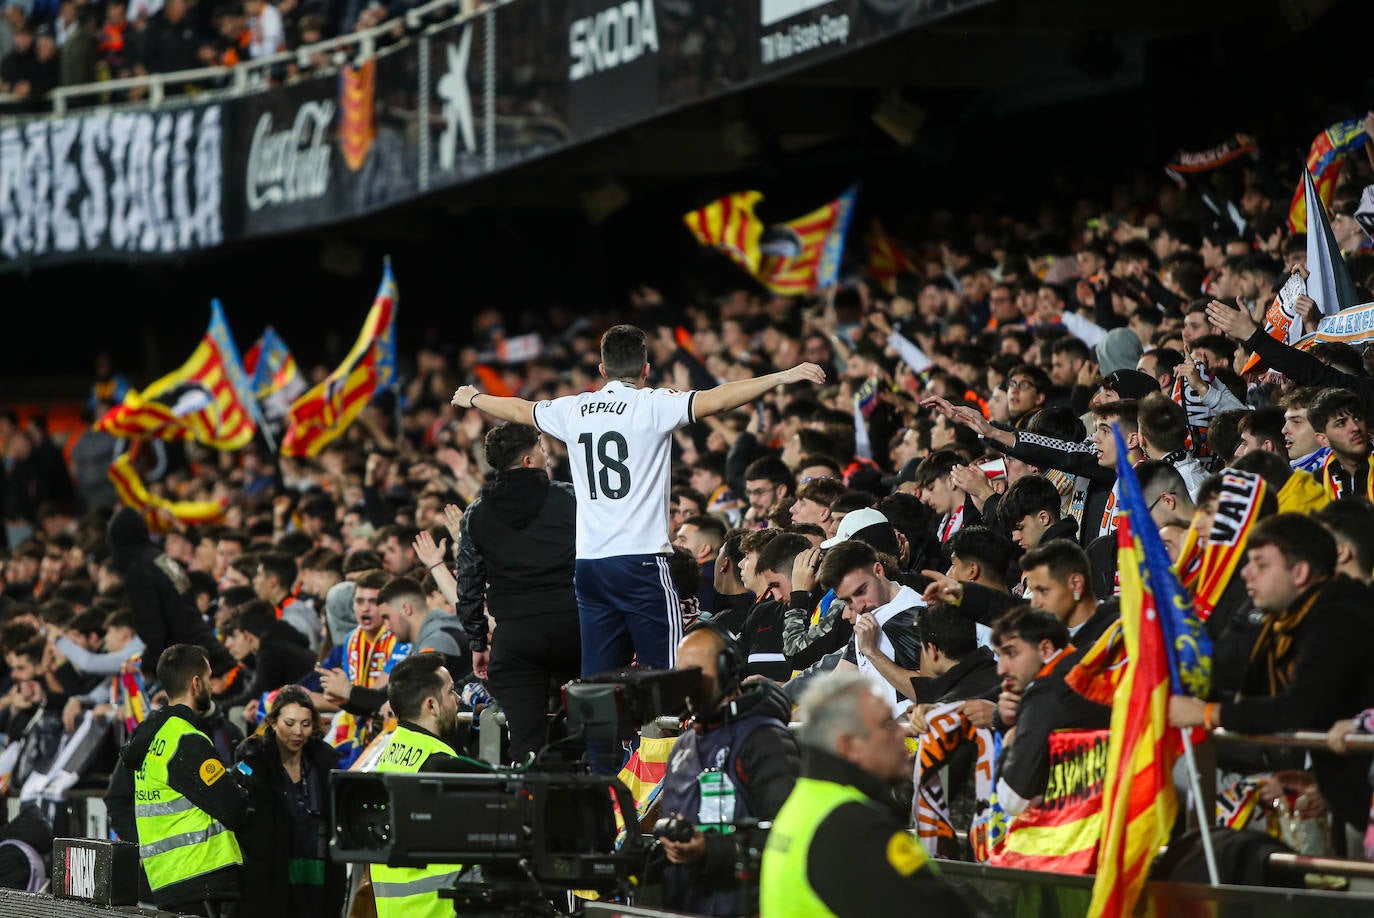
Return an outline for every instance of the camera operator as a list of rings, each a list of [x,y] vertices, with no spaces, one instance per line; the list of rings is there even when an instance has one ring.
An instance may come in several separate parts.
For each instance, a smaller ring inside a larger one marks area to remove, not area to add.
[[[386,694],[399,723],[374,770],[379,773],[396,772],[465,771],[448,739],[455,731],[459,700],[442,652],[419,652],[398,663],[391,672]],[[451,918],[455,911],[451,900],[439,898],[439,891],[455,884],[462,866],[455,864],[432,864],[418,869],[372,864],[371,877],[378,918]]]
[[[736,838],[727,830],[746,820],[772,820],[791,791],[800,767],[799,749],[788,727],[790,704],[776,684],[759,676],[739,682],[745,664],[738,646],[725,633],[708,624],[699,624],[688,632],[677,647],[677,667],[701,667],[702,681],[689,703],[694,713],[688,730],[677,740],[669,757],[663,785],[662,812],[671,816],[655,827],[669,863],[664,872],[664,905],[675,910],[718,916],[756,913],[758,887],[743,889],[737,874]]]
[[[922,848],[907,830],[908,816],[893,798],[892,788],[910,777],[911,768],[900,726],[893,720],[887,693],[862,673],[842,669],[817,678],[803,696],[801,741],[807,750],[803,773],[773,824],[762,861],[761,918],[789,918],[800,915],[861,916],[865,918],[908,916],[915,911],[950,918],[973,915],[967,903],[932,869]]]

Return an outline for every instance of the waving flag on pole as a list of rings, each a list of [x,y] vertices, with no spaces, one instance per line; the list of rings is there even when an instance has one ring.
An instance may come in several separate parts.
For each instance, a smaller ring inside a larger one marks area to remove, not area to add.
[[[803,295],[837,284],[847,233],[858,190],[855,184],[836,199],[809,214],[769,230],[761,247],[764,253],[759,265],[758,279],[773,292],[786,295]]]
[[[1322,316],[1331,316],[1357,305],[1359,298],[1327,216],[1326,207],[1310,169],[1305,169],[1301,185],[1305,195],[1307,263],[1308,276],[1305,280],[1296,273],[1285,282],[1266,311],[1263,331],[1271,337],[1297,347],[1304,347],[1304,327],[1294,305],[1298,295],[1305,294],[1315,300]],[[1262,364],[1258,355],[1252,354],[1242,371],[1249,372]]]
[[[1330,202],[1345,157],[1355,152],[1369,140],[1365,131],[1363,119],[1355,118],[1332,125],[1316,137],[1311,145],[1305,168],[1310,174],[1323,208]],[[1290,207],[1289,225],[1292,232],[1306,232],[1308,228],[1308,216],[1312,208],[1307,195],[1306,179],[1296,187]]]
[[[758,191],[744,191],[728,195],[684,216],[683,220],[701,245],[720,250],[752,275],[757,275],[761,256],[759,242],[764,226],[755,215],[754,208],[763,196]]]
[[[871,225],[867,239],[868,247],[868,274],[892,293],[895,288],[895,279],[903,273],[915,273],[916,269],[910,260],[895,241],[887,235],[879,221],[875,219]]]
[[[1121,596],[1121,632],[1126,662],[1114,695],[1103,806],[1104,826],[1089,916],[1131,915],[1160,846],[1168,840],[1178,810],[1171,770],[1181,751],[1178,736],[1166,724],[1169,694],[1204,694],[1210,682],[1210,642],[1174,572],[1131,465],[1119,428],[1114,428],[1119,455],[1117,472],[1121,501],[1117,538]]]
[[[1323,315],[1331,315],[1359,304],[1359,297],[1327,216],[1325,201],[1320,195],[1315,179],[1310,171],[1305,170],[1303,180],[1305,192],[1307,220],[1306,240],[1308,277],[1306,283],[1308,295],[1315,300]]]
[[[190,525],[200,525],[220,521],[227,512],[227,501],[172,501],[157,497],[149,492],[133,465],[129,453],[119,456],[109,468],[109,476],[121,501],[141,513],[153,533],[165,533]]]
[[[397,287],[388,260],[380,287],[357,340],[343,362],[323,381],[304,394],[290,407],[288,427],[281,445],[282,455],[312,457],[346,430],[378,392],[393,384],[396,378],[396,351],[394,325],[398,299]]]
[[[250,384],[267,420],[277,422],[285,418],[293,402],[305,391],[306,387],[293,356],[280,335],[269,324],[256,343],[244,355],[244,369],[250,379]]]
[[[174,441],[193,440],[215,448],[229,450],[241,448],[251,442],[259,419],[258,408],[219,302],[212,302],[210,323],[200,343],[185,364],[153,383],[141,392],[129,392],[121,404],[113,408],[96,422],[94,428],[120,438],[155,438]]]

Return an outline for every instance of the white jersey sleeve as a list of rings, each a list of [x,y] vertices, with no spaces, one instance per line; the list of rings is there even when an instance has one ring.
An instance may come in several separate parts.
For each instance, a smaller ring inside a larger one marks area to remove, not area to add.
[[[647,399],[651,413],[659,430],[665,433],[671,433],[679,428],[695,421],[694,404],[696,394],[694,390],[686,392],[670,389],[642,390],[648,393]]]
[[[535,426],[540,432],[565,442],[569,441],[567,422],[570,414],[576,413],[579,396],[566,396],[551,400],[543,400],[534,404],[532,411]]]
[[[584,559],[665,553],[671,549],[668,520],[672,431],[692,421],[694,393],[662,389],[638,389],[613,380],[600,391],[538,402],[532,413],[537,429],[566,443],[577,500],[577,558]]]

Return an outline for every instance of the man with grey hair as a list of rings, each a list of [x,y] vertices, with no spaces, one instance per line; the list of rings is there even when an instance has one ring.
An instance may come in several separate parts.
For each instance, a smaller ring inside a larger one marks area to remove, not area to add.
[[[799,736],[805,754],[802,775],[773,823],[763,857],[761,873],[761,917],[768,918],[801,915],[861,916],[865,918],[908,916],[917,902],[923,911],[944,916],[968,916],[974,913],[957,891],[943,880],[909,832],[907,814],[894,800],[891,788],[911,775],[902,732],[872,680],[853,669],[832,672],[816,679],[801,698],[800,715],[803,724]]]

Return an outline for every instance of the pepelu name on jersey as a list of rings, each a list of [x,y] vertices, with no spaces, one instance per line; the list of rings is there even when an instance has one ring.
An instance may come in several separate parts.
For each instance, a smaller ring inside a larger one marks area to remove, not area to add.
[[[580,406],[580,412],[583,417],[594,413],[613,413],[619,415],[625,412],[627,405],[623,402],[596,402],[592,403],[586,403]]]

